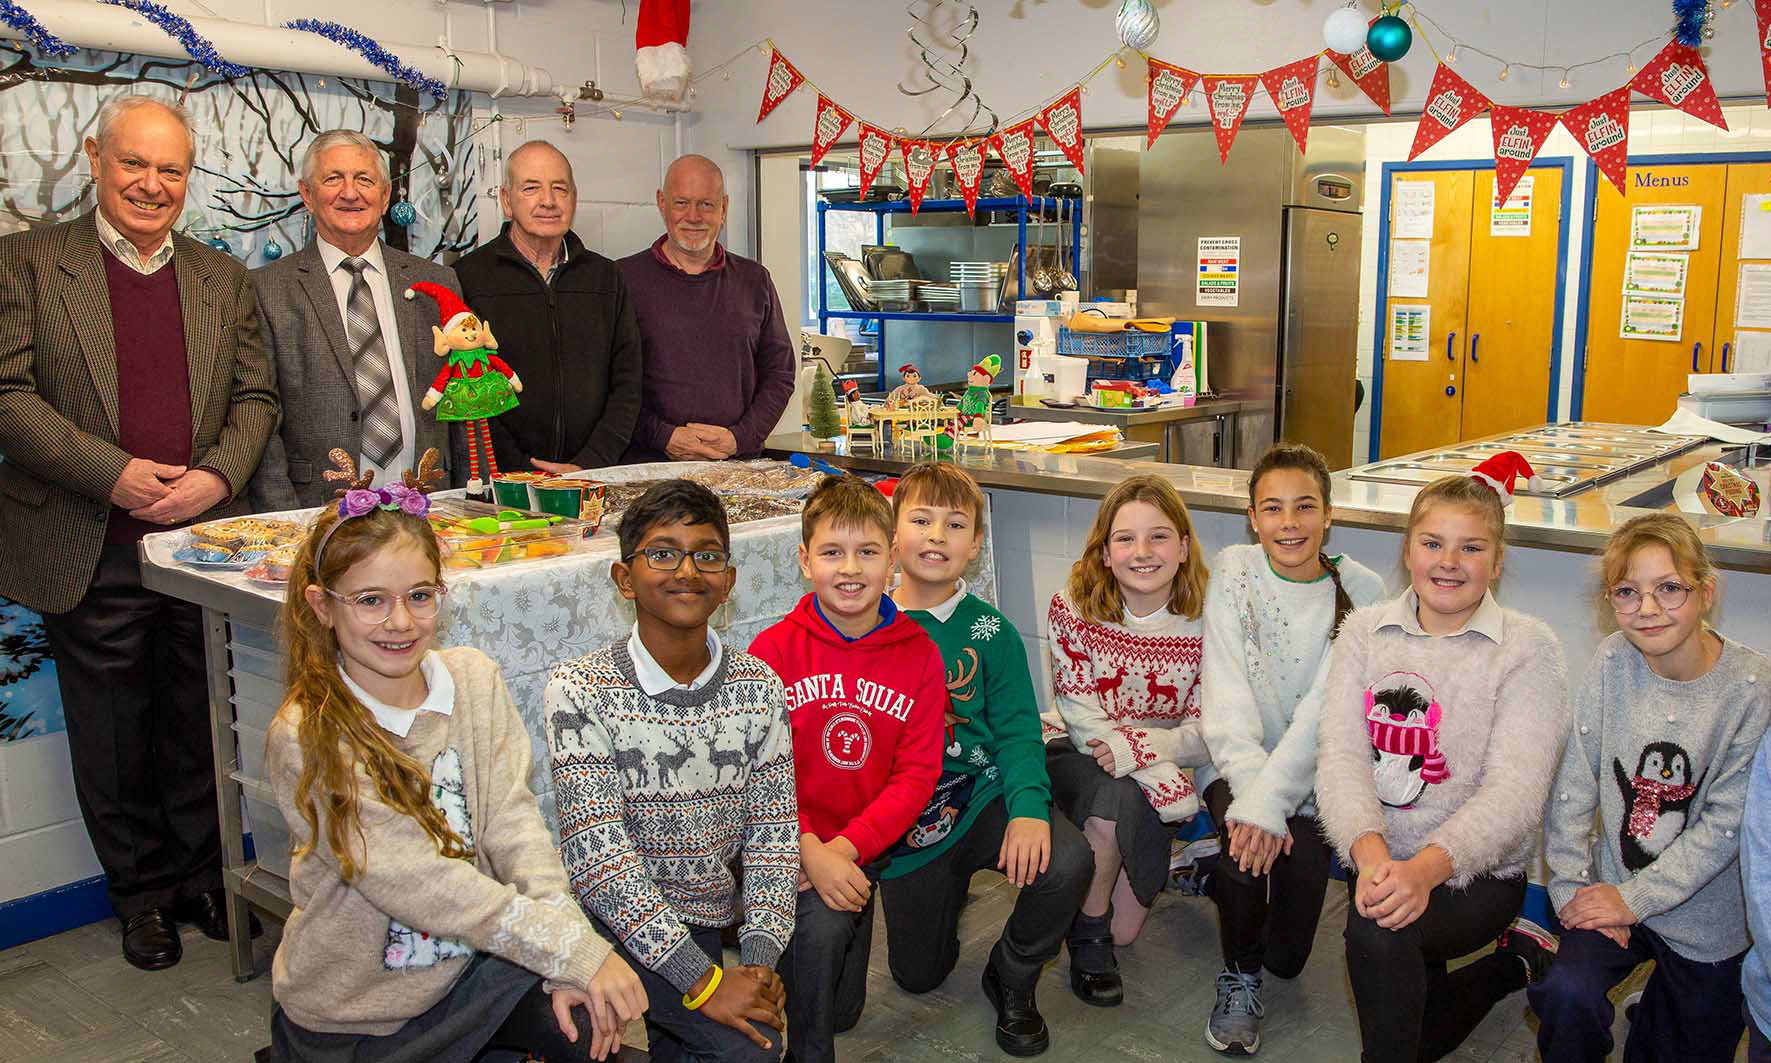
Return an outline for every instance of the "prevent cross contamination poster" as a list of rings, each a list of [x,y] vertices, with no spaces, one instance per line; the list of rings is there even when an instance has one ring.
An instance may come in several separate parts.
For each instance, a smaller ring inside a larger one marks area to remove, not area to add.
[[[1200,306],[1238,307],[1239,303],[1239,266],[1241,237],[1237,236],[1224,237],[1198,237],[1196,303]]]

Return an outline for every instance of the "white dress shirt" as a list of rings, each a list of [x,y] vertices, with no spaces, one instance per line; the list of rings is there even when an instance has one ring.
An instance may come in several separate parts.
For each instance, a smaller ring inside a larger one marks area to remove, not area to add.
[[[170,233],[163,237],[161,244],[148,256],[141,256],[135,245],[106,219],[102,211],[96,211],[94,216],[101,242],[120,262],[142,275],[152,275],[172,260],[174,249]]]
[[[642,691],[650,698],[674,689],[693,691],[702,687],[713,677],[721,662],[723,651],[721,641],[710,626],[706,633],[710,660],[702,672],[687,684],[679,683],[656,661],[643,644],[636,623],[627,644],[628,654],[634,665],[635,675]]]
[[[377,466],[364,455],[357,455],[359,474],[374,472],[377,484],[399,478],[402,472],[416,467],[416,413],[400,341],[391,288],[382,252],[382,243],[378,240],[361,256],[368,265],[364,275],[372,296],[392,377],[401,433],[401,448],[388,469]],[[346,320],[348,299],[354,274],[340,267],[348,254],[316,236],[316,244],[336,298],[341,322]]]

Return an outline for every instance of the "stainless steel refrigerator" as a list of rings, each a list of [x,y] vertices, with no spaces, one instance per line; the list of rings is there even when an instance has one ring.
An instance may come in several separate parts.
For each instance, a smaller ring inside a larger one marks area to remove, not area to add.
[[[1219,393],[1255,403],[1239,417],[1231,464],[1248,469],[1275,439],[1306,443],[1325,454],[1334,469],[1352,464],[1365,132],[1356,127],[1311,126],[1307,153],[1300,153],[1287,129],[1276,125],[1243,128],[1223,164],[1210,127],[1165,134],[1137,160],[1136,279],[1141,312],[1208,321],[1209,385]],[[1238,237],[1236,306],[1200,305],[1200,240]]]

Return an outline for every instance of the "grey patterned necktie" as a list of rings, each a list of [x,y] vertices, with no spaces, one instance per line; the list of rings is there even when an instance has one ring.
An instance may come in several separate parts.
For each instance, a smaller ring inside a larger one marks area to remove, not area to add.
[[[345,257],[340,267],[353,274],[346,302],[345,324],[355,372],[355,385],[362,412],[362,455],[385,470],[401,449],[402,435],[393,379],[376,309],[365,275],[368,264],[362,257]]]

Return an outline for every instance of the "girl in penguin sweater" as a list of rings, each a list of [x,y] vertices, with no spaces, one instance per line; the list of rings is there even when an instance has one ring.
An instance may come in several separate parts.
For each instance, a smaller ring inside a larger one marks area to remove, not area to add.
[[[1771,674],[1763,657],[1707,627],[1704,619],[1716,600],[1716,579],[1699,539],[1683,517],[1656,513],[1633,519],[1615,531],[1603,555],[1603,594],[1620,630],[1602,642],[1574,699],[1576,717],[1552,789],[1545,827],[1549,893],[1565,930],[1550,974],[1527,992],[1540,1020],[1538,1042],[1544,1060],[1602,1060],[1612,1047],[1613,1008],[1605,994],[1643,962],[1656,962],[1629,1030],[1626,1060],[1732,1061],[1743,1030],[1740,972],[1749,941],[1737,857],[1751,762],[1771,712],[1765,693]]]

